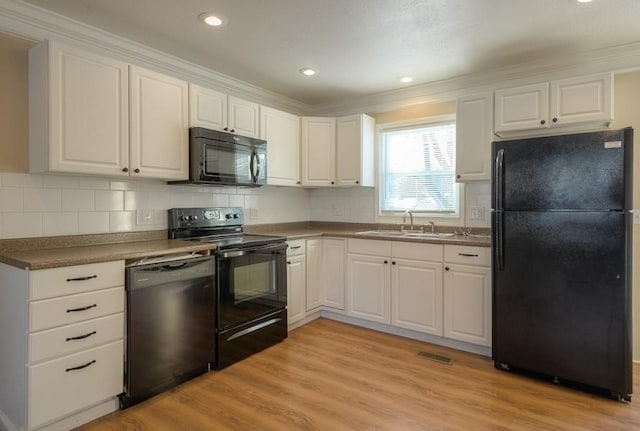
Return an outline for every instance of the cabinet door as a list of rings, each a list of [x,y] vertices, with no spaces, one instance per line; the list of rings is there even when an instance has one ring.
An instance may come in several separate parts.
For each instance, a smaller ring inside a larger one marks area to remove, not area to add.
[[[306,267],[304,255],[287,257],[287,259],[288,315],[288,324],[294,323],[304,318],[306,309],[305,288],[306,290]]]
[[[550,98],[551,102],[550,113],[552,127],[578,123],[596,121],[608,122],[613,120],[612,103],[612,73],[604,73],[582,77],[552,81],[550,87]]]
[[[130,173],[135,176],[177,180],[188,179],[188,82],[130,65],[131,136],[130,149]]]
[[[476,95],[458,98],[457,103],[456,126],[456,182],[487,181],[491,179],[491,143],[493,139],[493,93],[489,92]]]
[[[310,117],[302,117],[302,184],[309,186],[330,186],[335,184],[335,118]]]
[[[374,167],[374,135],[375,119],[366,115],[361,114],[337,119],[336,163],[337,167],[337,184],[344,186],[374,186],[374,181],[373,171]]]
[[[267,150],[267,184],[274,185],[295,186],[300,184],[300,120],[298,116],[263,106],[260,107],[260,139],[268,141]]]
[[[442,325],[443,316],[442,311],[443,292],[442,263],[437,263],[393,258],[391,270],[391,325],[414,330],[434,335],[442,336],[443,332]]]
[[[251,102],[230,96],[228,98],[228,126],[229,132],[248,137],[258,138],[259,134],[259,105]]]
[[[109,175],[128,175],[123,170],[129,164],[129,115],[128,70],[125,63],[96,55],[49,41],[48,49],[49,66],[49,99],[47,104],[45,95],[47,84],[43,82],[43,92],[39,93],[34,87],[30,87],[30,104],[37,105],[29,108],[35,112],[41,105],[48,111],[49,131],[42,130],[39,136],[32,127],[32,140],[45,141],[48,132],[49,154],[42,157],[49,158],[48,171]],[[30,73],[47,72],[46,56],[47,44],[38,46],[30,55]],[[32,122],[42,122],[45,128],[47,123],[46,110],[42,119],[31,118]],[[39,95],[45,98],[36,100]]]
[[[189,84],[189,127],[201,127],[216,130],[223,130],[227,125],[227,95],[223,93],[193,84]]]
[[[308,239],[306,242],[306,261],[307,265],[306,280],[306,311],[314,310],[322,305],[323,295],[323,248],[321,239]]]
[[[347,259],[347,269],[348,315],[355,317],[381,323],[390,324],[390,268],[389,257],[348,254]]]
[[[495,133],[500,132],[522,130],[545,128],[549,127],[548,115],[549,107],[549,83],[543,83],[495,91]]]
[[[470,343],[487,346],[491,346],[491,272],[490,268],[445,263],[444,282],[444,336],[450,338]]]
[[[324,264],[323,268],[324,284],[324,292],[323,305],[329,307],[340,310],[345,310],[345,240],[341,239],[323,239],[323,258]]]

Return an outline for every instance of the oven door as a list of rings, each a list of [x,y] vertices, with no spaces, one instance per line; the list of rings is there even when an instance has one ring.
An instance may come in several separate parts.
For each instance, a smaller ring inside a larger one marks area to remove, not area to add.
[[[218,271],[218,332],[229,328],[255,319],[286,307],[287,302],[286,289],[286,243],[279,242],[275,244],[270,244],[253,247],[222,250],[217,253]]]

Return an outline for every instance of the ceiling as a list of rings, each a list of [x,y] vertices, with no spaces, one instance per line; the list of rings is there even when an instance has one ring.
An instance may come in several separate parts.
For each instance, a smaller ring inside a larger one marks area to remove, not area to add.
[[[30,3],[119,35],[309,105],[327,104],[446,79],[499,70],[504,67],[539,61],[559,60],[590,51],[640,41],[640,0],[597,0],[582,4],[572,0],[223,0],[24,0]],[[222,28],[207,27],[198,20],[198,14],[209,11],[220,13],[230,21]],[[306,65],[320,71],[315,77],[305,77],[297,71]],[[408,75],[415,79],[411,84],[400,84],[399,78]]]

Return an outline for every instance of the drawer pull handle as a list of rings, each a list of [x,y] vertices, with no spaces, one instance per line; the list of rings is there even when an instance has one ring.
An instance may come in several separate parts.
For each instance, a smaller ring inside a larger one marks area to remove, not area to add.
[[[96,330],[92,332],[84,335],[79,336],[66,338],[66,341],[78,340],[85,339],[93,335],[97,334]]]
[[[89,309],[97,307],[97,304],[91,304],[93,305],[89,305],[89,306],[72,309],[67,309],[66,312],[68,313],[73,312],[77,312],[89,310]]]
[[[293,250],[301,248],[303,246],[298,245],[300,246],[295,246],[289,248],[292,250]]]
[[[480,255],[476,254],[459,253],[458,254],[459,256],[472,257],[477,257]]]
[[[97,278],[97,275],[92,275],[90,276],[81,277],[75,278],[67,278],[66,280],[67,282],[76,281],[84,281],[92,279]]]
[[[80,370],[86,368],[95,363],[96,363],[96,360],[93,360],[89,362],[83,365],[82,365],[75,367],[68,368],[64,371],[67,372]]]

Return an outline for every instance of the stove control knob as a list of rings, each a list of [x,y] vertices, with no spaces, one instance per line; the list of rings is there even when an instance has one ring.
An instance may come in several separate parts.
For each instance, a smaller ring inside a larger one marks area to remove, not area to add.
[[[180,217],[180,221],[185,222],[189,221],[188,220],[188,216],[182,215]]]
[[[240,217],[239,213],[234,213],[233,216],[234,219],[238,219]]]
[[[232,214],[228,213],[226,215],[225,213],[225,218],[228,220],[232,218],[233,217]]]
[[[191,216],[188,216],[188,220],[192,222],[198,219],[198,217],[193,215],[189,215]]]

